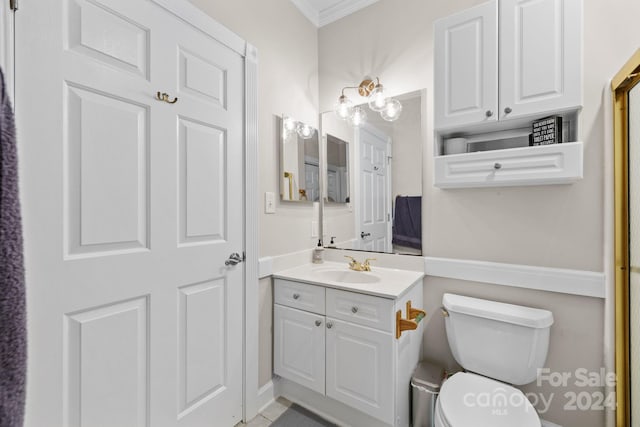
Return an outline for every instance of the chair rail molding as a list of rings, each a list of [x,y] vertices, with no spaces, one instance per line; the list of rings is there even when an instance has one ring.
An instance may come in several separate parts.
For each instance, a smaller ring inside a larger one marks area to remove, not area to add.
[[[425,270],[426,276],[432,276],[530,289],[598,298],[605,298],[606,294],[605,283],[605,274],[600,272],[511,264],[472,260],[431,257],[425,257]]]

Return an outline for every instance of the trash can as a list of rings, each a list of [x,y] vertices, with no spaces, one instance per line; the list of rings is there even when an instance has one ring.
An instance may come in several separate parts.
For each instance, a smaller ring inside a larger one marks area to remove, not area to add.
[[[435,406],[437,397],[444,378],[445,372],[443,368],[429,361],[424,361],[419,363],[415,370],[411,380],[412,396],[412,413],[413,427],[434,427]]]

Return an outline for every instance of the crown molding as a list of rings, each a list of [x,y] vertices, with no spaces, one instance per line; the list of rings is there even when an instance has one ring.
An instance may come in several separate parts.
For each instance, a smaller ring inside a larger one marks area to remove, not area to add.
[[[290,0],[303,14],[303,15],[317,27],[321,27],[338,20],[368,6],[373,4],[380,0],[342,0],[332,6],[325,9],[319,10],[308,0]]]
[[[318,10],[307,0],[290,0],[301,12],[307,19],[317,27],[321,26],[320,25],[320,14]]]
[[[320,11],[319,16],[319,26],[321,27],[336,21],[342,18],[358,11],[359,10],[369,6],[379,1],[380,0],[343,0],[331,7]]]

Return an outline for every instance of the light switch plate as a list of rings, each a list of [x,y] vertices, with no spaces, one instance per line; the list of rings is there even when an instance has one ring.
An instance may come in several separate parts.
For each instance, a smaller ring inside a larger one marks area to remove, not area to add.
[[[265,213],[268,214],[273,214],[276,212],[275,201],[275,193],[271,192],[265,192]]]

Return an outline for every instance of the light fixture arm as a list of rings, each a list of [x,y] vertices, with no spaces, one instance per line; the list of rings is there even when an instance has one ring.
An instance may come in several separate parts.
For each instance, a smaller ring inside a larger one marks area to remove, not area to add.
[[[342,88],[341,93],[335,108],[336,113],[342,120],[351,119],[357,127],[366,120],[366,113],[358,106],[354,107],[353,104],[345,94],[346,89],[356,89],[361,97],[369,98],[369,107],[372,111],[379,112],[384,120],[389,121],[396,121],[402,109],[401,103],[395,99],[386,98],[383,87],[378,76],[374,78],[365,77],[358,86],[346,86]]]

